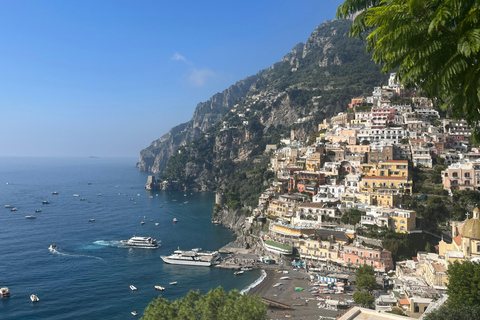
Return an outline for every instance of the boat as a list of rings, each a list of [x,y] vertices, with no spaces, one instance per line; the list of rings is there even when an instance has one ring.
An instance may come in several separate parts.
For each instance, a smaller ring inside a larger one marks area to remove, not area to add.
[[[171,282],[168,284],[172,285],[176,285],[177,283],[177,281],[173,281],[175,282]]]
[[[243,271],[238,271],[234,272],[234,275],[241,275],[245,272]]]
[[[133,201],[134,201],[134,198],[131,198],[128,200]]]
[[[3,207],[8,208],[12,208],[15,206],[11,205],[6,205]]]
[[[160,205],[160,208],[163,208],[163,205]]]
[[[177,221],[176,217],[175,219],[174,217],[173,222],[176,223]]]
[[[242,267],[241,270],[244,271],[250,271],[254,269],[251,267]]]
[[[165,290],[165,287],[159,286],[154,286],[156,290],[163,291]]]
[[[142,220],[141,225],[144,225],[146,223],[143,221]]]
[[[25,216],[26,219],[36,219],[36,216],[32,215],[28,215],[30,216]]]
[[[132,247],[147,248],[158,248],[159,244],[156,240],[150,237],[139,237],[135,236],[127,240],[121,240],[122,244],[126,246]]]
[[[102,194],[100,193],[98,193],[97,196],[102,196]]]
[[[58,195],[58,193],[59,192],[55,191],[50,194],[54,195]]]
[[[80,197],[80,195],[78,194],[73,194],[73,197]]]
[[[30,300],[33,302],[38,302],[39,300],[38,296],[34,294],[30,295]]]
[[[137,196],[141,196],[141,194],[137,194]]]
[[[160,224],[158,222],[154,224],[157,226]]]
[[[47,200],[45,200],[41,202],[43,203],[41,204],[49,204],[51,203]]]
[[[130,288],[132,291],[136,291],[137,289],[134,285],[130,285]]]
[[[80,201],[85,201],[85,198],[81,198]]]
[[[35,212],[37,213],[43,211],[40,209],[36,209]]]
[[[136,205],[136,202],[132,202],[133,205]]]
[[[86,184],[90,185],[93,183],[89,182]]]
[[[0,289],[0,297],[9,297],[10,295],[10,293],[8,287],[3,287],[1,288]]]
[[[50,245],[48,249],[51,251],[57,251],[57,246],[55,244],[51,244],[53,245]]]
[[[15,207],[13,207],[13,209],[12,207],[10,211],[15,211],[19,210]]]
[[[138,314],[136,311],[132,311],[131,313],[132,315],[137,316]]]
[[[154,198],[152,197],[154,196],[149,196],[150,199]]]
[[[89,219],[88,222],[94,222],[96,220],[94,219]]]
[[[209,251],[203,251],[199,248],[196,248],[189,251],[175,250],[173,254],[168,256],[160,256],[163,261],[168,264],[187,265],[206,266],[208,267],[214,264],[218,264],[220,261],[220,256],[218,251],[211,252]]]

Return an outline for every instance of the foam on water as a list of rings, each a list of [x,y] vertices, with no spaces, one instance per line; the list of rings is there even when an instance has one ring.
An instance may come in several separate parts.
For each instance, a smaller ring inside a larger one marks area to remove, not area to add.
[[[58,249],[51,250],[53,249],[49,249],[49,251],[53,254],[77,258],[82,258],[82,257],[86,258],[90,258],[99,260],[103,261],[105,260],[100,257],[99,257],[88,255],[75,254],[67,253],[63,251],[59,251]]]
[[[241,294],[247,293],[252,289],[258,285],[266,278],[267,274],[265,270],[261,270],[261,276],[255,281],[245,288],[240,291]]]

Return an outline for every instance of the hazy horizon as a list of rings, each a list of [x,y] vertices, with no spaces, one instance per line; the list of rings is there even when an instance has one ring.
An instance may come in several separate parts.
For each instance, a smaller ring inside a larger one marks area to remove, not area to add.
[[[342,1],[256,2],[228,3],[217,1],[202,3],[179,2],[167,3],[152,1],[135,2],[110,0],[101,2],[87,1],[17,1],[0,3],[0,25],[4,31],[0,36],[2,47],[0,54],[0,103],[3,119],[1,127],[0,156],[107,157],[138,157],[140,151],[175,126],[190,120],[197,104],[224,90],[237,81],[254,74],[278,61],[299,42],[305,42],[315,27],[324,21],[333,19],[336,8]]]

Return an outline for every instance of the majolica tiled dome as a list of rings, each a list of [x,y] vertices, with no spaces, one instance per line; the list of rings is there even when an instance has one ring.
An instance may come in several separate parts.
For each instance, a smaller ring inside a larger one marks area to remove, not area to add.
[[[466,221],[464,225],[463,224],[462,236],[474,239],[480,240],[480,220],[478,217],[478,213],[480,213],[480,209],[476,208],[472,211],[474,212],[474,217]]]

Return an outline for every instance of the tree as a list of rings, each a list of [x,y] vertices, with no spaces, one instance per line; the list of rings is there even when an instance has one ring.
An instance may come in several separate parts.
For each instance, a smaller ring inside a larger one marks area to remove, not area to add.
[[[345,224],[349,224],[354,225],[360,222],[362,214],[366,213],[357,209],[350,209],[343,214],[341,218],[341,222]]]
[[[427,314],[424,320],[457,320],[476,319],[480,319],[480,306],[469,306],[467,307],[453,308],[449,306],[445,305]]]
[[[357,288],[368,291],[369,292],[373,291],[377,286],[374,270],[373,266],[364,265],[357,269],[356,274],[356,280]]]
[[[374,296],[369,294],[365,292],[356,292],[353,294],[353,298],[356,304],[364,305],[368,306],[372,306],[375,300]]]
[[[199,291],[191,291],[184,297],[174,301],[170,301],[160,296],[152,301],[147,307],[144,312],[144,320],[201,320],[205,319],[212,320],[242,319],[263,320],[267,319],[267,306],[259,300],[260,296],[250,296],[245,294],[241,294],[236,290],[232,290],[227,294],[223,288],[219,287],[202,296]]]
[[[397,68],[397,78],[408,87],[418,87],[424,91],[426,95],[440,103],[443,109],[452,108],[452,115],[457,118],[465,118],[472,127],[474,141],[480,141],[480,25],[480,0],[392,0],[388,1],[372,0],[347,0],[337,8],[337,18],[346,18],[361,11],[355,18],[350,31],[350,36],[361,37],[365,31],[372,31],[367,37],[367,50],[373,52],[373,60],[384,67],[381,71],[388,72]]]
[[[452,307],[471,306],[476,306],[480,305],[480,263],[467,260],[460,263],[456,261],[448,267],[447,273],[449,278],[449,282],[447,286],[447,293],[449,297],[448,305]]]

